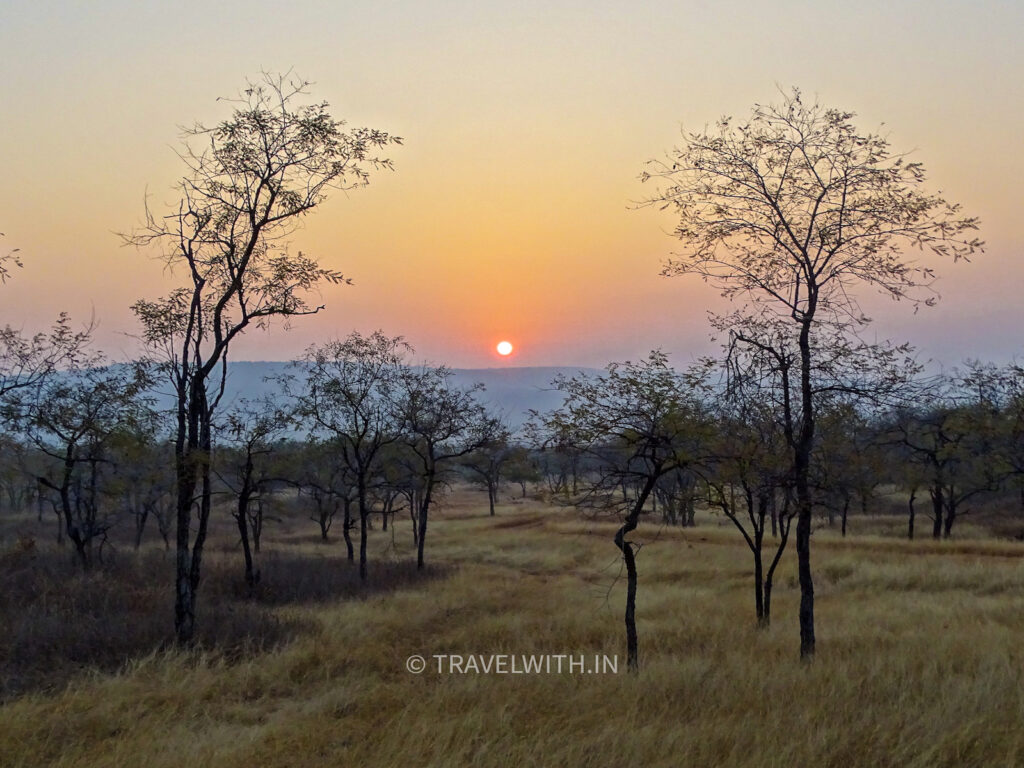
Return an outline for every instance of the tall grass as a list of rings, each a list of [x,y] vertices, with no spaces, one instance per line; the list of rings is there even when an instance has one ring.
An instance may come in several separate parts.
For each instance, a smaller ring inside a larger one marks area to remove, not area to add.
[[[914,542],[816,533],[812,557],[817,578],[818,656],[810,666],[798,662],[794,563],[785,560],[776,590],[771,628],[755,629],[749,554],[733,533],[710,522],[686,531],[640,526],[638,611],[641,672],[625,674],[621,580],[609,523],[538,503],[505,505],[490,519],[483,496],[459,492],[432,525],[426,577],[407,567],[414,557],[407,529],[373,532],[370,585],[361,588],[339,544],[322,545],[302,535],[302,523],[267,533],[260,594],[247,595],[227,527],[200,597],[200,628],[212,633],[197,651],[183,652],[163,642],[170,634],[169,564],[161,551],[121,557],[103,573],[81,577],[53,551],[19,554],[10,540],[2,569],[4,626],[26,611],[20,631],[35,641],[2,641],[4,670],[44,668],[15,684],[0,714],[0,765],[144,766],[475,765],[983,766],[1024,764],[1024,564],[1024,545],[992,541]],[[407,656],[445,654],[618,654],[619,674],[499,675],[408,673]],[[59,617],[96,617],[83,631],[59,624]],[[82,661],[65,670],[58,660],[70,647]],[[110,652],[87,653],[107,638]]]

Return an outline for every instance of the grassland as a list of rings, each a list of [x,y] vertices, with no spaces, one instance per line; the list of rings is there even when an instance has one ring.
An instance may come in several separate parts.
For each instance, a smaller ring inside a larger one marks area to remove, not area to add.
[[[675,530],[642,523],[638,609],[642,671],[626,675],[621,611],[624,592],[610,524],[536,501],[505,502],[491,519],[483,496],[463,489],[449,497],[430,528],[425,575],[407,567],[414,557],[408,523],[372,535],[371,584],[360,586],[339,542],[321,544],[312,523],[298,516],[268,528],[259,592],[250,597],[241,588],[240,560],[226,526],[218,532],[201,598],[202,649],[184,653],[169,646],[171,559],[157,546],[138,554],[120,548],[102,573],[78,576],[69,555],[42,541],[50,535],[30,517],[5,521],[0,566],[0,618],[6,623],[0,653],[5,702],[0,709],[0,766],[38,766],[594,766],[1024,766],[1024,544],[967,536],[947,542],[907,542],[886,534],[840,537],[823,528],[814,534],[819,656],[808,666],[797,661],[795,568],[788,555],[776,588],[772,627],[755,629],[749,555],[737,534],[706,515],[695,529]],[[408,655],[457,654],[619,654],[619,674],[481,675],[406,672]]]

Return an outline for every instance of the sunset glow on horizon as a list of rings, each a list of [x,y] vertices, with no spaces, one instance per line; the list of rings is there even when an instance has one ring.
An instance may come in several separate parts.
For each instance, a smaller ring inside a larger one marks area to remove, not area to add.
[[[0,253],[18,248],[24,264],[2,287],[4,322],[35,333],[66,310],[78,324],[96,318],[98,346],[116,358],[136,355],[138,327],[128,307],[137,299],[162,296],[185,275],[170,275],[156,253],[124,248],[118,236],[143,220],[146,201],[158,216],[174,204],[182,163],[175,153],[180,125],[214,124],[229,113],[224,101],[260,71],[293,71],[311,80],[310,99],[329,102],[337,118],[402,136],[405,145],[387,150],[395,170],[373,169],[367,188],[333,193],[286,243],[344,274],[353,284],[327,286],[310,302],[326,309],[265,332],[250,328],[231,350],[234,360],[288,360],[316,341],[377,329],[405,336],[423,358],[465,368],[491,364],[601,366],[661,347],[680,363],[717,350],[705,316],[726,306],[715,290],[697,279],[659,277],[662,262],[677,248],[672,213],[637,206],[651,191],[637,180],[646,163],[678,143],[680,126],[697,130],[726,113],[744,118],[754,103],[773,101],[784,86],[797,85],[829,106],[855,111],[859,128],[887,132],[896,151],[907,151],[928,170],[929,185],[980,218],[986,252],[968,265],[919,256],[938,273],[939,306],[918,311],[857,289],[873,335],[910,341],[926,356],[952,366],[966,357],[1009,359],[1023,351],[1013,330],[1024,326],[1024,307],[1015,295],[1024,278],[1023,240],[1016,211],[1024,194],[1024,157],[1015,150],[1024,114],[1024,49],[1017,41],[1024,14],[1018,3],[949,3],[817,7],[792,0],[770,6],[740,2],[635,4],[570,0],[519,4],[444,2],[329,7],[303,1],[290,6],[185,3],[172,7],[114,1],[98,5],[42,4],[11,0],[0,18],[6,75],[0,83],[5,115],[0,202]],[[494,344],[513,332],[514,356]]]

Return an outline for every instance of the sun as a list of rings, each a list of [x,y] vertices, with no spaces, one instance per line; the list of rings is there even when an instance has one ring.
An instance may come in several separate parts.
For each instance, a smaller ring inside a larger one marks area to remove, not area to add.
[[[502,356],[507,356],[511,354],[514,350],[514,346],[508,341],[502,341],[497,344],[496,349],[498,353]]]

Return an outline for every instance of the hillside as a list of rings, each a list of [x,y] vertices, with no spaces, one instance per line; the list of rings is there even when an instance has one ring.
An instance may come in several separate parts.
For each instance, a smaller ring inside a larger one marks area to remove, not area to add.
[[[486,387],[481,399],[495,410],[503,414],[514,428],[518,428],[526,419],[526,412],[531,409],[542,411],[549,410],[561,404],[563,395],[551,389],[551,382],[559,374],[598,373],[595,369],[564,367],[508,367],[500,368],[453,369],[455,385],[467,387],[479,381]],[[289,372],[291,363],[262,361],[240,361],[230,363],[226,400],[227,404],[240,398],[256,398],[272,394],[278,389],[271,379]]]

